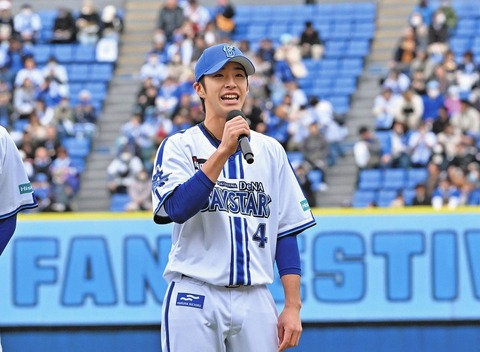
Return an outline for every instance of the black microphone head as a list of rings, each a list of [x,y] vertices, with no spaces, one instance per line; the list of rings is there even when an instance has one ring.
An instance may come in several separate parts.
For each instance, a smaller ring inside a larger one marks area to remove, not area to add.
[[[232,119],[237,116],[242,116],[245,120],[246,118],[246,117],[244,113],[240,110],[231,110],[227,115],[226,120],[228,121]]]

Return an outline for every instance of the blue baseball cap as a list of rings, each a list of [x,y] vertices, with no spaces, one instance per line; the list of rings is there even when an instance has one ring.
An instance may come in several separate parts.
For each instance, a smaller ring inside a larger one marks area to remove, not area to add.
[[[255,71],[253,63],[236,47],[230,44],[218,44],[205,49],[204,51],[198,60],[195,67],[195,81],[197,82],[205,75],[210,75],[215,73],[222,69],[228,62],[236,62],[241,64],[244,68],[247,74],[248,75],[252,75]]]

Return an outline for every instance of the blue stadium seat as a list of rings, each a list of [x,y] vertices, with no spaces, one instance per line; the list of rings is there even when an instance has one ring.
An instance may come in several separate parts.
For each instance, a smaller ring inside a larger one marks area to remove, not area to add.
[[[87,64],[75,63],[73,64],[66,65],[68,74],[69,82],[84,82],[88,81],[89,77],[90,65]]]
[[[362,72],[364,63],[363,58],[342,58],[344,59],[340,60],[338,74],[341,77],[359,77]]]
[[[296,151],[287,151],[287,155],[288,159],[291,164],[300,163],[304,161],[304,156],[302,152]]]
[[[58,11],[54,9],[55,10],[45,9],[39,9],[37,12],[40,18],[42,26],[42,28],[47,29],[51,31],[53,28],[54,22],[56,17],[58,13]]]
[[[376,199],[376,203],[378,207],[389,207],[391,203],[395,198],[396,197],[398,192],[394,190],[383,190],[383,189],[378,191]]]
[[[95,63],[89,66],[91,66],[91,67],[89,75],[89,80],[93,82],[95,81],[108,82],[112,79],[113,75],[113,65],[110,63]]]
[[[383,178],[382,189],[387,190],[399,190],[405,188],[407,184],[406,179],[406,170],[404,169],[388,168],[384,170]]]
[[[366,190],[371,191],[380,189],[381,185],[383,181],[383,172],[379,169],[364,169],[359,171],[358,181],[357,188],[359,190]]]
[[[83,173],[85,171],[86,167],[86,159],[82,157],[70,157],[72,164],[77,170],[79,173]]]
[[[413,199],[415,196],[415,189],[407,188],[402,191],[405,204],[406,205],[412,205]]]
[[[110,204],[110,211],[115,212],[121,212],[125,211],[126,204],[127,205],[130,201],[130,197],[128,194],[118,193],[114,193],[116,194],[112,194]]]
[[[311,183],[312,189],[315,192],[321,191],[321,187],[323,182],[323,172],[320,170],[310,170],[307,175],[308,178]]]
[[[426,168],[411,168],[407,170],[406,181],[406,188],[414,188],[417,184],[421,184],[425,183],[428,177],[428,169]]]
[[[345,56],[362,58],[368,55],[370,51],[370,42],[367,40],[353,40],[348,43],[346,47]]]
[[[352,207],[355,208],[364,208],[372,205],[375,201],[376,197],[376,193],[375,191],[363,190],[356,190],[354,193],[352,200]]]
[[[75,46],[74,51],[74,61],[78,63],[94,63],[96,60],[96,46],[94,45],[79,44]]]
[[[468,199],[468,205],[475,206],[476,206],[480,205],[480,188],[478,188],[471,192],[471,193]]]
[[[33,46],[33,53],[36,64],[40,66],[47,62],[52,53],[51,50],[51,45],[47,44],[37,44]]]
[[[331,103],[333,106],[334,112],[338,114],[344,114],[348,112],[350,108],[350,97],[346,95],[341,95],[337,96],[330,96],[328,99]]]
[[[355,77],[351,77],[347,78],[343,77],[344,78],[339,78],[333,81],[333,93],[336,95],[352,95],[355,91],[357,87],[356,79]]]
[[[89,155],[91,146],[91,141],[87,138],[83,138],[69,137],[62,140],[62,144],[67,150],[69,157],[74,158],[78,157],[81,158],[85,158]]]
[[[346,47],[347,42],[343,40],[329,40],[325,42],[325,44],[324,57],[329,59],[331,58],[335,59],[339,59],[343,57],[343,53]]]
[[[63,63],[69,63],[73,62],[74,54],[74,44],[53,44],[51,49],[52,53],[56,58],[58,62]]]
[[[98,100],[104,100],[107,94],[107,87],[106,83],[102,82],[96,82],[88,81],[84,86],[84,88],[88,90],[92,94],[92,98]]]

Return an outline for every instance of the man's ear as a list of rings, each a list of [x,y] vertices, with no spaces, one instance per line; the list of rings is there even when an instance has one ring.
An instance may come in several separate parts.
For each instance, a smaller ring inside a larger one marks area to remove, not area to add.
[[[195,82],[193,85],[194,88],[197,94],[200,98],[205,98],[205,91],[203,85],[198,82]]]

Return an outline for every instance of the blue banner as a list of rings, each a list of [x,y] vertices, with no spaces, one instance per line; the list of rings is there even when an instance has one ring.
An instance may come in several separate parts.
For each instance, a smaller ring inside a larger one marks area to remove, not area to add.
[[[474,208],[453,212],[443,211],[403,212],[382,210],[360,211],[339,211],[316,210],[317,226],[306,231],[299,236],[303,273],[302,278],[303,322],[432,321],[471,320],[480,319],[480,212]],[[161,275],[168,259],[171,225],[156,225],[148,214],[100,214],[51,215],[22,215],[19,220],[16,233],[0,260],[0,326],[132,325],[159,324],[161,319],[161,307],[166,285]],[[279,278],[270,287],[280,311],[283,305],[283,291]]]

